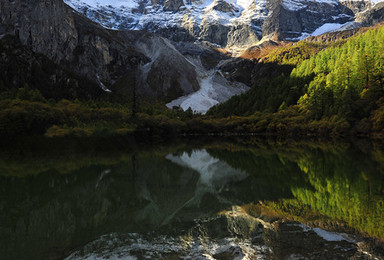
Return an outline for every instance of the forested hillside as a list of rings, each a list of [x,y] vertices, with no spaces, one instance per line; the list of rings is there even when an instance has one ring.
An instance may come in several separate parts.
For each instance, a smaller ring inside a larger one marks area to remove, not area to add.
[[[300,63],[291,73],[291,78],[304,78],[308,77],[313,78],[305,89],[305,93],[300,99],[298,103],[311,112],[314,118],[318,119],[324,116],[339,115],[352,119],[357,119],[368,116],[371,111],[377,107],[376,102],[383,96],[384,78],[384,26],[381,29],[369,31],[363,35],[359,36],[348,41],[339,48],[329,48],[319,53],[313,57]]]
[[[250,116],[259,111],[266,113],[273,113],[289,110],[299,114],[309,121],[319,120],[342,121],[352,127],[363,128],[373,127],[376,131],[382,129],[384,120],[384,26],[370,30],[363,34],[355,36],[347,40],[331,44],[303,42],[279,49],[271,53],[263,61],[267,63],[271,62],[277,65],[290,65],[295,66],[289,75],[282,74],[278,77],[263,79],[261,83],[257,82],[249,92],[231,99],[227,102],[210,109],[209,114],[218,117],[235,116]]]
[[[350,38],[332,42],[309,42],[304,41],[290,44],[273,50],[256,63],[253,71],[254,85],[251,90],[242,95],[233,97],[227,102],[212,108],[207,115],[193,115],[191,109],[184,112],[180,109],[168,110],[162,102],[149,102],[140,96],[121,102],[112,96],[87,97],[74,90],[74,97],[63,96],[50,91],[50,84],[39,81],[30,81],[32,83],[11,87],[1,83],[10,82],[6,77],[9,70],[4,70],[0,79],[0,133],[4,136],[38,134],[44,134],[51,137],[73,135],[78,136],[103,135],[160,135],[221,133],[253,133],[286,136],[323,135],[369,135],[382,136],[384,129],[384,25]],[[60,100],[66,97],[70,100]]]

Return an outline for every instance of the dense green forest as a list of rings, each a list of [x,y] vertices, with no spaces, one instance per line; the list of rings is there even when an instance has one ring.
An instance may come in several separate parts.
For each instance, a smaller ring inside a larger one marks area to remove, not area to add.
[[[259,60],[257,66],[271,72],[259,79],[249,91],[213,108],[205,115],[194,115],[191,110],[184,111],[167,109],[163,103],[137,97],[133,106],[133,96],[123,101],[104,94],[80,91],[84,84],[93,89],[85,80],[66,73],[57,68],[40,56],[29,52],[22,46],[15,44],[17,50],[11,49],[12,44],[4,44],[0,46],[11,62],[11,66],[2,67],[0,75],[0,133],[2,137],[21,135],[45,135],[49,137],[66,136],[86,136],[137,135],[164,136],[172,137],[176,134],[218,134],[249,133],[279,135],[367,135],[380,137],[384,130],[384,51],[384,27],[382,26],[340,41],[323,43],[303,41],[272,50],[268,55]],[[52,91],[53,86],[51,80],[56,73],[61,74],[59,82],[63,83],[59,92]],[[27,63],[16,53],[23,52],[31,62]],[[274,76],[276,71],[282,71],[280,76]],[[66,88],[70,91],[70,95],[65,95]],[[18,73],[23,77],[15,77]]]
[[[258,83],[248,92],[242,95],[234,97],[227,102],[211,109],[208,114],[218,117],[225,117],[230,115],[245,116],[258,115],[262,110],[268,120],[268,114],[274,113],[272,117],[277,117],[280,111],[289,110],[299,118],[303,118],[305,122],[318,122],[322,120],[324,125],[328,122],[338,122],[338,126],[347,129],[353,128],[358,132],[383,131],[384,63],[384,26],[353,37],[345,41],[329,44],[300,42],[294,45],[279,49],[269,54],[264,62],[273,62],[279,64],[289,64],[295,66],[290,74],[272,78],[267,78]]]

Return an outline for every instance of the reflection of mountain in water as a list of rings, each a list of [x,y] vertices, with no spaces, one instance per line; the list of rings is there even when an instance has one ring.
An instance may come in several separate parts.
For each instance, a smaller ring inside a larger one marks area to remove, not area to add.
[[[32,176],[22,178],[12,177],[0,177],[1,212],[0,217],[0,250],[7,259],[40,258],[44,254],[57,254],[57,250],[50,252],[52,248],[59,248],[59,254],[66,254],[62,249],[75,247],[107,233],[116,232],[145,232],[158,229],[168,224],[185,228],[192,225],[194,219],[212,215],[232,205],[253,201],[258,192],[257,186],[271,186],[267,183],[255,182],[243,171],[232,168],[224,162],[212,157],[206,150],[197,150],[189,154],[183,153],[179,156],[170,154],[165,157],[152,152],[130,157],[111,165],[95,165],[85,166],[81,163],[81,168],[64,175],[59,173],[54,169]],[[266,195],[262,199],[270,198]],[[170,225],[169,232],[173,232]]]
[[[230,201],[221,196],[220,194],[223,190],[228,191],[228,187],[231,183],[235,183],[243,180],[248,176],[245,172],[233,168],[226,163],[218,159],[213,157],[204,149],[192,151],[191,153],[185,152],[178,156],[170,154],[165,158],[183,167],[192,169],[196,171],[200,174],[199,180],[194,195],[185,206],[200,206],[203,197],[209,194],[217,198],[218,202],[229,204],[230,206]]]
[[[131,153],[117,155],[118,160],[101,160],[98,165],[85,154],[84,159],[78,158],[78,167],[72,160],[68,174],[61,174],[52,166],[39,168],[45,171],[37,174],[34,166],[29,170],[35,174],[16,174],[23,177],[0,177],[0,251],[4,259],[63,259],[75,248],[88,244],[87,250],[92,254],[93,250],[112,250],[115,254],[120,252],[110,248],[110,238],[118,238],[116,246],[123,250],[141,251],[145,245],[151,253],[157,246],[175,246],[175,252],[183,252],[176,248],[187,246],[192,253],[216,252],[222,259],[227,254],[268,255],[269,247],[285,256],[288,249],[278,245],[299,245],[304,242],[290,238],[303,231],[297,226],[279,225],[280,233],[276,235],[265,233],[270,225],[263,220],[261,213],[249,213],[236,206],[258,201],[271,202],[274,208],[298,217],[312,209],[337,220],[344,219],[353,227],[369,232],[373,228],[379,232],[383,214],[380,205],[383,195],[382,177],[376,173],[382,166],[360,152],[337,151],[333,153],[319,149],[277,150],[264,147],[224,147],[185,151],[168,148],[158,151],[137,151],[136,156]],[[311,238],[308,243],[317,246],[311,251],[322,250],[324,242],[313,232],[308,234]],[[21,170],[29,171],[26,157]],[[159,240],[173,238],[173,245]],[[350,248],[344,241],[336,246]],[[259,245],[260,240],[268,244],[267,248]],[[354,211],[346,215],[346,206]],[[216,214],[229,209],[233,209],[223,215]],[[336,254],[346,252],[340,249]],[[61,169],[66,165],[60,162]],[[363,226],[354,224],[364,222]]]

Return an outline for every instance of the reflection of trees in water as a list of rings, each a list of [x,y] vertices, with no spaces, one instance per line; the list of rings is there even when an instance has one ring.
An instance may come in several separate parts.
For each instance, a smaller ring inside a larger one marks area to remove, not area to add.
[[[380,165],[373,161],[365,154],[356,154],[347,150],[337,154],[325,153],[324,152],[310,153],[304,158],[302,158],[298,164],[302,170],[306,169],[309,181],[316,190],[296,189],[292,190],[297,199],[326,215],[334,219],[342,220],[352,227],[360,231],[369,235],[383,238],[384,230],[382,223],[384,216],[383,202],[384,198],[383,188],[384,182],[384,177],[381,173]]]
[[[313,145],[312,149],[308,146],[298,147],[279,146],[268,148],[239,148],[231,153],[220,151],[211,151],[214,155],[223,160],[227,161],[230,165],[254,174],[255,178],[259,175],[263,176],[266,180],[270,179],[274,186],[279,186],[283,190],[288,186],[295,199],[284,199],[279,203],[270,203],[276,209],[285,214],[301,217],[305,221],[308,206],[313,210],[335,221],[341,221],[353,228],[368,235],[383,238],[384,230],[382,223],[384,216],[384,173],[384,166],[382,158],[376,155],[381,154],[378,150],[364,152],[354,147],[336,147],[323,145],[317,146]]]

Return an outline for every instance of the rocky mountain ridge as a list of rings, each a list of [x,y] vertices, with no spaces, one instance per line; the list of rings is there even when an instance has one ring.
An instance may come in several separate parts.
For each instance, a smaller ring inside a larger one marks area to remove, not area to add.
[[[338,29],[344,26],[366,26],[374,24],[378,20],[366,18],[373,9],[383,13],[384,4],[377,1],[359,0],[355,1],[325,0],[318,1],[310,0],[164,0],[105,1],[97,0],[65,0],[65,2],[84,15],[108,28],[117,29],[154,31],[169,39],[176,41],[207,41],[227,48],[236,47],[248,47],[257,43],[263,38],[268,38],[278,40],[299,40],[310,35],[323,26],[322,31]]]

